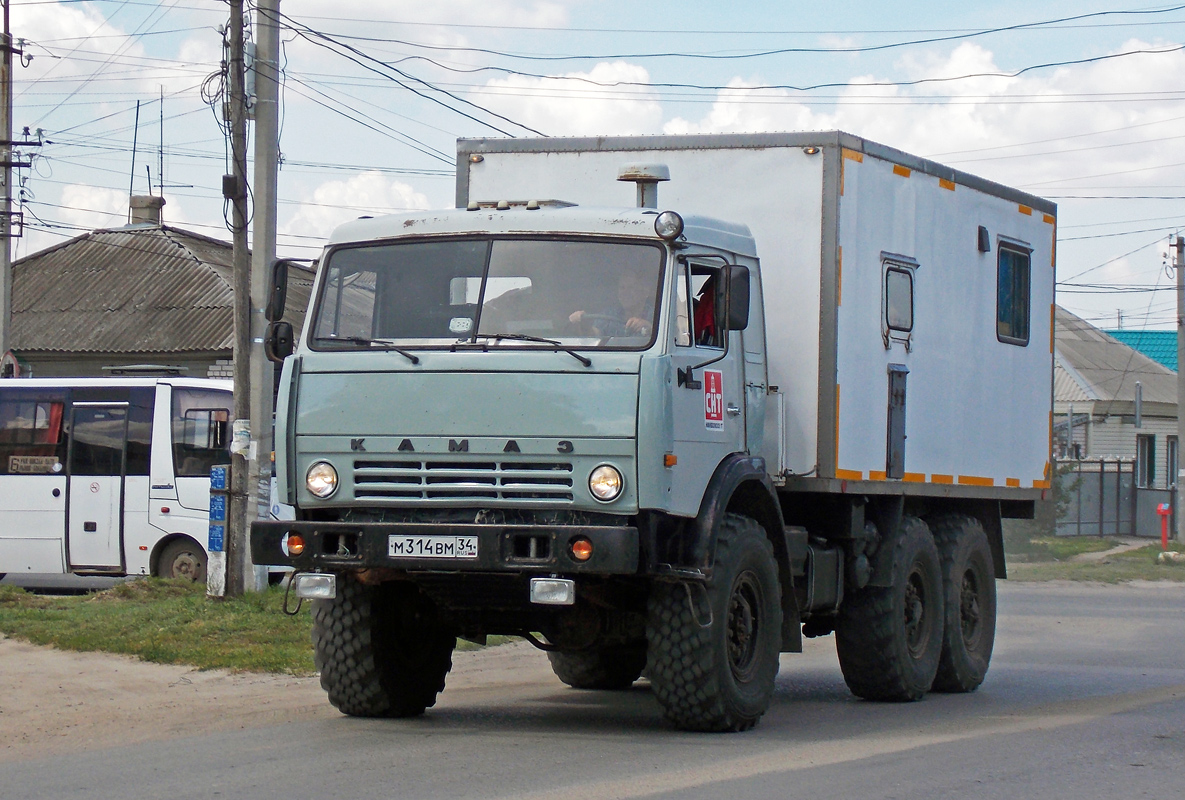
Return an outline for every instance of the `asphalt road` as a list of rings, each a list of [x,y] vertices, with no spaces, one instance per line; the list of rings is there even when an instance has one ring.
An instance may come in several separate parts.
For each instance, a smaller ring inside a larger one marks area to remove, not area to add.
[[[118,742],[84,753],[0,764],[0,796],[7,798],[375,798],[681,798],[1023,798],[1060,799],[1185,797],[1185,585],[1112,586],[1003,583],[996,654],[985,685],[970,695],[930,695],[919,703],[896,705],[858,701],[845,690],[830,638],[809,641],[807,654],[784,656],[774,705],[755,731],[731,735],[680,734],[664,724],[644,682],[621,694],[569,690],[550,677],[543,654],[525,653],[513,668],[495,666],[443,694],[436,708],[417,720],[360,720],[334,716],[254,726],[228,733],[167,739],[133,747]]]

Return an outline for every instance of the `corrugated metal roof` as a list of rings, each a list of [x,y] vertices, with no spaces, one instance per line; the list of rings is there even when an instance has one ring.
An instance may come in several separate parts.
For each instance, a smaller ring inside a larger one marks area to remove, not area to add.
[[[232,246],[228,243],[169,226],[141,225],[91,232],[19,260],[13,264],[12,349],[21,352],[132,353],[139,352],[206,352],[231,351],[233,344]],[[286,316],[299,328],[308,294],[307,283],[300,281],[290,289],[290,306],[300,309]]]
[[[1105,333],[1135,349],[1173,371],[1177,370],[1178,357],[1177,348],[1177,332],[1170,330],[1110,330]]]
[[[1095,399],[1102,401],[1130,401],[1134,399],[1136,381],[1141,382],[1144,401],[1176,404],[1176,373],[1062,308],[1057,306],[1055,321],[1055,342],[1058,365],[1062,369],[1055,371],[1055,400]],[[1075,392],[1072,383],[1084,397],[1080,398],[1069,396]],[[1059,388],[1068,392],[1064,398],[1059,392]],[[1058,371],[1064,376],[1059,386]]]

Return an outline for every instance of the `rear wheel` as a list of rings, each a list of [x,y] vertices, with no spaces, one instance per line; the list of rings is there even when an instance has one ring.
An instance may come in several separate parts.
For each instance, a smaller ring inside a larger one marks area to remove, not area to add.
[[[894,548],[890,587],[866,587],[853,593],[841,607],[836,629],[839,660],[847,687],[858,696],[869,700],[906,701],[919,699],[932,687],[941,654],[943,630],[943,585],[938,552],[927,525],[917,517],[903,517]]]
[[[996,592],[994,564],[986,533],[978,520],[967,515],[947,515],[934,519],[931,524],[942,565],[945,606],[945,619],[942,652],[933,690],[956,693],[973,691],[983,682],[989,665],[993,648],[996,619]]]
[[[196,582],[200,582],[206,580],[207,558],[205,550],[192,539],[180,538],[169,543],[162,551],[157,564],[156,576],[164,579],[183,578]]]
[[[406,717],[419,715],[435,703],[437,694],[443,690],[456,640],[452,632],[442,629],[436,618],[435,606],[412,586],[401,584],[366,586],[348,575],[339,577],[335,599],[313,602],[313,639],[315,664],[331,703],[346,715],[373,717]]]
[[[658,583],[652,588],[648,611],[648,675],[655,696],[668,719],[680,729],[704,731],[738,731],[752,728],[770,706],[779,662],[781,623],[780,589],[772,547],[759,524],[750,518],[727,513],[720,524],[711,581],[701,587],[683,583]]]
[[[594,647],[576,651],[551,651],[548,655],[553,671],[562,682],[576,689],[617,690],[627,689],[640,677],[646,666],[646,642]]]

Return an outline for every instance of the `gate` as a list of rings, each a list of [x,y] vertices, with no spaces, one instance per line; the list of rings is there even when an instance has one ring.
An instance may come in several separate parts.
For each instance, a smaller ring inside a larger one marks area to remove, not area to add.
[[[1112,459],[1061,462],[1057,471],[1057,495],[1061,513],[1057,522],[1056,534],[1062,536],[1088,535],[1093,536],[1134,536],[1156,538],[1160,536],[1160,519],[1156,512],[1157,504],[1169,503],[1174,512],[1170,517],[1170,530],[1175,530],[1175,491],[1171,489],[1136,486],[1136,462],[1132,460]]]

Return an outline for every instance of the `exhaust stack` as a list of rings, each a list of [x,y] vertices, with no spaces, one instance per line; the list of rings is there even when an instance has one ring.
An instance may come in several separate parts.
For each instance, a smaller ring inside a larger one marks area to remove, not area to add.
[[[665,164],[627,164],[619,169],[617,180],[625,182],[634,182],[637,187],[637,207],[644,208],[658,208],[658,196],[657,183],[670,180],[670,170]]]

